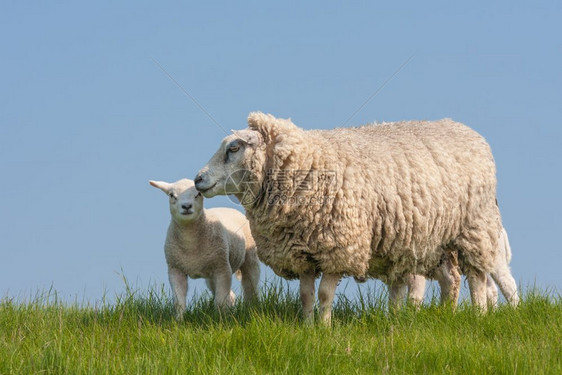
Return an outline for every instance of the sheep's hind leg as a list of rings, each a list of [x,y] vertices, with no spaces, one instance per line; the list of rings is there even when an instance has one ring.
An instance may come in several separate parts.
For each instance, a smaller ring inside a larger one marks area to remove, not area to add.
[[[461,275],[458,263],[458,255],[456,251],[445,252],[443,261],[436,271],[435,276],[439,284],[441,292],[441,305],[449,304],[454,309],[456,308],[460,292],[461,280]]]
[[[303,314],[305,322],[309,323],[313,323],[314,319],[314,307],[315,285],[315,279],[314,274],[308,273],[300,275],[300,295],[302,306]]]
[[[336,288],[342,276],[338,274],[323,274],[322,278],[319,285],[318,296],[320,308],[320,318],[323,324],[327,325],[331,325],[331,318],[332,304],[334,299],[335,293]]]
[[[482,271],[476,270],[472,270],[468,275],[467,273],[467,278],[470,290],[471,298],[473,305],[478,308],[484,313],[487,309],[487,284],[487,278],[486,274]]]
[[[497,307],[498,299],[498,290],[495,283],[494,282],[492,277],[488,273],[487,278],[487,300],[488,306],[494,309]]]
[[[519,298],[517,289],[517,285],[511,273],[508,265],[504,261],[502,264],[496,265],[496,268],[491,272],[491,276],[498,285],[502,293],[510,305],[515,306],[519,305]]]
[[[484,312],[487,311],[487,269],[491,264],[492,260],[498,258],[498,234],[501,228],[499,221],[499,212],[496,204],[492,202],[489,207],[482,207],[477,217],[473,218],[471,222],[464,223],[465,229],[459,237],[455,240],[454,247],[458,250],[458,254],[464,259],[463,271],[465,272],[469,285],[472,302],[474,306]]]

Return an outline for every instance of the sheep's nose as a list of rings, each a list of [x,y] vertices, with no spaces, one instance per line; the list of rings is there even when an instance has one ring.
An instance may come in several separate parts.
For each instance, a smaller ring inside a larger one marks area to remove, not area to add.
[[[182,204],[181,207],[182,209],[187,210],[188,210],[192,208],[192,204]]]
[[[195,177],[194,182],[196,188],[202,183],[203,179],[201,174],[199,174]]]

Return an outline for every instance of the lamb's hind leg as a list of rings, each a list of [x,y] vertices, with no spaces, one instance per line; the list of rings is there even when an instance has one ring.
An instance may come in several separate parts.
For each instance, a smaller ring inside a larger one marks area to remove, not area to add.
[[[249,303],[255,300],[257,296],[258,290],[258,285],[260,274],[260,268],[259,261],[255,252],[250,252],[248,251],[244,262],[240,268],[242,276],[241,282],[244,296],[244,301]]]
[[[314,274],[308,273],[300,275],[300,295],[302,306],[303,314],[305,322],[309,323],[313,323],[314,319],[314,308],[315,286],[315,278]]]
[[[336,288],[342,276],[338,274],[323,274],[320,283],[318,292],[318,296],[320,308],[320,318],[323,324],[327,325],[331,325],[331,318],[332,304],[334,299],[335,293]]]
[[[211,292],[213,296],[214,299],[215,297],[215,292],[216,288],[215,287],[215,283],[213,279],[211,278],[207,279],[205,279],[206,284],[208,288]],[[231,290],[230,289],[229,298],[229,305],[234,305],[236,297],[235,293]]]

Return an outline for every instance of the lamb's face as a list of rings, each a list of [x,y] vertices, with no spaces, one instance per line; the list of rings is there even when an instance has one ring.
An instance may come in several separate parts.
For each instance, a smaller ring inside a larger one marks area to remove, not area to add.
[[[257,173],[263,168],[262,162],[265,158],[265,149],[263,146],[263,138],[257,131],[245,129],[228,136],[224,138],[218,150],[205,166],[200,170],[195,179],[195,186],[205,197],[209,198],[218,195],[227,195],[232,194],[238,196],[244,195],[247,191],[252,190],[262,182],[258,180],[261,173]]]
[[[176,222],[183,223],[191,222],[197,219],[200,215],[203,208],[203,198],[200,192],[197,191],[193,181],[188,179],[183,179],[173,183],[169,183],[161,181],[150,181],[151,185],[160,189],[166,193],[169,197],[170,211],[172,217]]]

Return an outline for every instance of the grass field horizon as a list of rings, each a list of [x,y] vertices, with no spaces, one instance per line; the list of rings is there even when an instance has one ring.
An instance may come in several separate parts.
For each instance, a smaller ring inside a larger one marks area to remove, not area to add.
[[[521,305],[515,309],[503,304],[491,313],[480,315],[468,301],[462,301],[456,312],[438,304],[435,291],[420,310],[409,306],[394,312],[388,312],[385,292],[379,289],[350,298],[340,294],[334,306],[332,327],[303,323],[298,294],[282,283],[269,283],[262,287],[259,303],[249,306],[238,302],[233,309],[222,313],[217,312],[208,292],[189,300],[183,322],[175,321],[172,301],[166,285],[155,285],[147,289],[136,289],[129,287],[111,303],[102,299],[93,303],[63,303],[53,290],[38,293],[34,298],[25,301],[4,297],[0,303],[0,374],[22,373],[83,374],[116,373],[193,374],[242,373],[246,374],[283,373],[345,374],[350,373],[500,373],[562,373],[562,299],[558,292],[531,288],[523,291]]]

